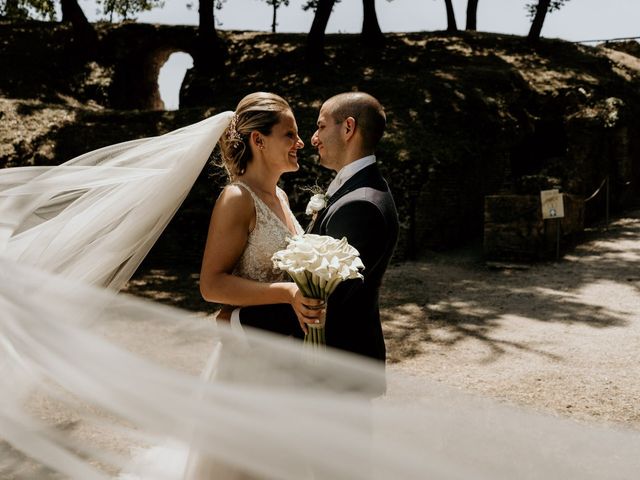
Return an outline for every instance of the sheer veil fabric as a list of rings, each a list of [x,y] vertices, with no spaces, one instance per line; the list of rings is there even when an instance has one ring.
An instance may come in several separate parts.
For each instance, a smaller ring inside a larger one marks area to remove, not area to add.
[[[180,479],[183,471],[168,464],[181,464],[189,448],[254,478],[292,479],[391,479],[634,478],[639,468],[640,435],[636,432],[584,424],[501,405],[391,372],[389,396],[370,402],[366,388],[379,382],[380,369],[363,359],[333,351],[311,357],[298,343],[257,331],[247,331],[245,337],[186,312],[115,292],[128,280],[182,202],[233,114],[225,112],[166,135],[114,145],[82,156],[58,167],[6,169],[0,175],[0,478],[91,479],[125,478],[132,452],[170,444],[161,454],[177,453],[165,466],[139,465],[136,478]],[[225,478],[221,471],[211,478]]]
[[[126,283],[179,207],[201,171],[234,113],[226,112],[162,136],[131,141],[90,152],[57,167],[28,167],[0,170],[0,251],[7,258],[86,283],[118,289]]]

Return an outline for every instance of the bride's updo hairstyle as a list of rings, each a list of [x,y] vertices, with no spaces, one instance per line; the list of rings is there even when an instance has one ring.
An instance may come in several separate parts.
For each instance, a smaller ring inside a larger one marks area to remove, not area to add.
[[[230,178],[234,179],[244,174],[248,165],[252,159],[252,152],[249,144],[251,132],[257,131],[264,135],[270,135],[272,127],[280,121],[281,113],[291,110],[289,104],[282,98],[275,94],[263,92],[255,92],[244,97],[237,106],[232,120],[220,139],[219,144],[223,164]]]

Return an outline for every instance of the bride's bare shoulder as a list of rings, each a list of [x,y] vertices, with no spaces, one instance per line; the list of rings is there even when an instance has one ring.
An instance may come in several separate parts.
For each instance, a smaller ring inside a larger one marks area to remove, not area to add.
[[[229,184],[223,188],[216,202],[214,210],[223,211],[227,214],[232,215],[237,215],[241,217],[251,216],[255,210],[252,197],[248,190],[236,184]]]
[[[252,197],[249,191],[245,188],[238,184],[227,184],[222,190],[218,198],[218,203],[221,199],[228,202],[239,203],[247,203],[252,204]]]

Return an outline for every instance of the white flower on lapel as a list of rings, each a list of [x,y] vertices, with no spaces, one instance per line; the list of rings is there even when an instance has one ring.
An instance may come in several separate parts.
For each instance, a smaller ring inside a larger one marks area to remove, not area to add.
[[[313,195],[308,203],[305,211],[306,215],[314,215],[318,213],[318,212],[326,207],[328,198],[325,194],[320,193]]]

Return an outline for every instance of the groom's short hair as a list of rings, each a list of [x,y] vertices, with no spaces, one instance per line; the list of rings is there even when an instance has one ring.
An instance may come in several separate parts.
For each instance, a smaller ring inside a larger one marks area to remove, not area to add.
[[[325,103],[329,108],[329,113],[337,123],[341,123],[349,117],[353,117],[356,122],[356,129],[360,130],[364,148],[372,150],[376,147],[384,132],[386,124],[386,116],[383,107],[377,99],[367,93],[361,92],[348,92],[339,94],[328,99]]]

